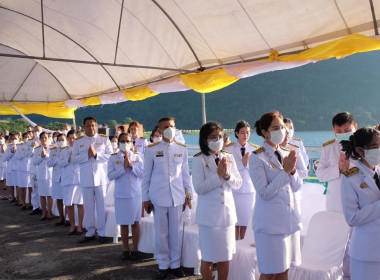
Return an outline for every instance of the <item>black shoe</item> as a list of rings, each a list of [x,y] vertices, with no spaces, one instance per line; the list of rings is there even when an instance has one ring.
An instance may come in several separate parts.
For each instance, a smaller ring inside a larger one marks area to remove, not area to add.
[[[55,226],[59,226],[64,225],[64,221],[59,221],[61,222],[57,222],[53,225]]]
[[[121,255],[121,260],[123,260],[124,261],[129,259],[131,254],[130,251],[123,251]]]
[[[107,237],[101,236],[99,236],[99,242],[104,244],[105,243],[108,241]]]
[[[181,267],[177,267],[179,268],[171,269],[171,273],[175,275],[175,276],[180,278],[182,277],[186,277],[186,276]]]
[[[168,273],[168,269],[159,269],[156,275],[156,279],[165,279],[167,277]]]
[[[38,208],[36,209],[35,209],[30,213],[28,214],[31,215],[39,215],[40,213],[40,209]]]
[[[22,206],[21,209],[22,210],[27,210],[27,207],[26,206]]]
[[[75,230],[73,231],[71,231],[67,234],[70,235],[76,235],[77,231]]]
[[[91,237],[86,236],[78,242],[81,244],[86,243],[95,239],[95,236],[91,236]]]
[[[135,261],[139,259],[139,252],[137,251],[131,251],[130,256],[130,260]]]

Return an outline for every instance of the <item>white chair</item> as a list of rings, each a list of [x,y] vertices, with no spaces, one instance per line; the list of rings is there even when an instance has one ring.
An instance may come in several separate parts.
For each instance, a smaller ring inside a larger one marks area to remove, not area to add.
[[[302,250],[302,264],[297,267],[291,267],[289,270],[289,279],[296,280],[335,280],[343,278],[342,265],[343,267],[343,259],[345,250],[349,236],[350,229],[345,220],[343,214],[329,211],[324,211],[316,214],[311,219],[307,233]]]
[[[112,237],[114,243],[118,243],[118,238],[120,235],[120,227],[116,222],[114,203],[114,189],[115,185],[114,180],[110,181],[109,182],[104,200],[105,202],[106,215],[105,236],[110,237]]]
[[[138,250],[141,252],[147,253],[154,254],[154,244],[155,234],[154,227],[154,220],[153,215],[149,216],[145,216],[141,219],[140,224],[140,236],[138,246]]]
[[[236,240],[236,252],[230,262],[230,266],[229,271],[228,280],[252,280],[259,279],[259,274],[257,264],[257,259],[255,243],[254,237],[254,233],[252,228],[253,210],[247,227],[246,233],[243,240]]]

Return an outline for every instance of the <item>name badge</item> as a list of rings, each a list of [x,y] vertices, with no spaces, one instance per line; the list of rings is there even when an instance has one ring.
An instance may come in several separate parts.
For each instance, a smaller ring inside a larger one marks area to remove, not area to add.
[[[276,166],[272,163],[270,163],[269,166],[269,168],[272,168]]]
[[[80,148],[83,148],[84,146],[84,144],[80,145]]]
[[[121,164],[121,161],[116,161],[115,164]]]
[[[99,145],[97,146],[102,145],[105,143],[99,142],[101,143],[96,143],[96,145]]]
[[[363,181],[360,185],[360,188],[363,189],[367,188],[369,186],[364,182]]]
[[[182,154],[174,154],[174,157],[182,157],[184,155]]]
[[[156,157],[163,157],[164,155],[163,151],[156,151]]]

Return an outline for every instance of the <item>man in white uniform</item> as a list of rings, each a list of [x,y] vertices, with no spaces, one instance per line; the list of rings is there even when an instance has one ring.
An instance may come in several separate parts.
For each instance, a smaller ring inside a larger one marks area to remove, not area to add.
[[[338,212],[343,214],[340,184],[341,186],[341,173],[353,166],[342,151],[342,147],[339,141],[348,140],[351,135],[357,130],[357,124],[352,114],[348,112],[342,112],[335,115],[332,121],[333,128],[336,138],[329,141],[323,144],[323,148],[320,160],[316,172],[319,181],[324,182],[328,182],[326,201],[326,210]],[[348,248],[347,246],[343,262],[343,267],[344,279],[350,279],[350,269],[348,252]]]
[[[190,200],[186,200],[186,193],[192,193],[191,181],[188,169],[188,155],[186,146],[174,141],[175,135],[175,127],[174,118],[164,118],[159,121],[158,126],[163,135],[163,140],[152,144],[147,147],[145,151],[144,170],[142,182],[142,199],[144,203],[144,207],[147,212],[153,207],[154,211],[155,243],[155,255],[159,268],[157,279],[163,279],[167,276],[169,268],[178,277],[186,276],[180,267],[180,254],[181,256],[180,236],[179,232],[181,215],[183,204],[187,204]]]
[[[97,220],[98,225],[97,232],[100,242],[104,244],[107,240],[105,236],[105,224],[106,220],[105,213],[105,205],[104,198],[106,193],[107,179],[107,162],[112,152],[112,146],[107,136],[98,134],[98,125],[96,119],[92,117],[86,117],[83,123],[84,125],[85,135],[77,139],[74,143],[72,158],[72,163],[77,163],[80,167],[80,184],[83,197],[84,210],[85,212],[84,221],[87,231],[86,236],[78,242],[85,243],[91,240],[95,239],[95,208],[96,206]]]

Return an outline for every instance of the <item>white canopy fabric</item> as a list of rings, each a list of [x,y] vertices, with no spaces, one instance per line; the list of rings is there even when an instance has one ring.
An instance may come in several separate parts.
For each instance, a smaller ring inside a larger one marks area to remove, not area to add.
[[[205,73],[209,70],[222,69],[237,79],[269,71],[299,66],[316,61],[321,58],[287,61],[287,65],[278,65],[277,55],[305,50],[324,43],[356,33],[372,36],[377,35],[377,26],[380,15],[380,0],[317,0],[313,1],[297,0],[89,0],[82,1],[72,0],[43,1],[39,0],[0,0],[0,100],[5,104],[9,102],[29,103],[64,102],[66,107],[74,108],[89,105],[114,103],[130,100],[139,100],[164,92],[187,90],[194,87],[183,77],[190,73]],[[253,61],[268,57],[273,50],[277,51],[272,59],[259,65]],[[218,87],[202,91],[207,92],[218,89]],[[232,79],[225,86],[236,80]],[[239,73],[234,76],[237,68]]]

